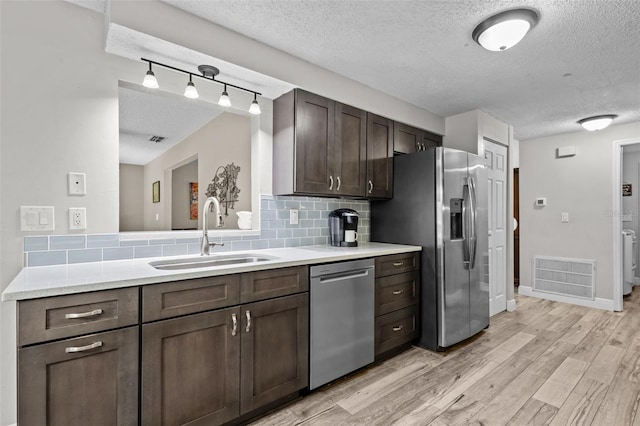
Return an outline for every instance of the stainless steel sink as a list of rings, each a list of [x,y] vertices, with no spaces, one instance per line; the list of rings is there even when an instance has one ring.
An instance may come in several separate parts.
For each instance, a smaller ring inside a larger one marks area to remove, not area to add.
[[[164,270],[174,270],[189,269],[204,268],[228,265],[252,263],[268,261],[278,259],[277,257],[252,253],[244,253],[240,254],[201,256],[187,258],[164,260],[149,262],[149,265],[157,269]]]

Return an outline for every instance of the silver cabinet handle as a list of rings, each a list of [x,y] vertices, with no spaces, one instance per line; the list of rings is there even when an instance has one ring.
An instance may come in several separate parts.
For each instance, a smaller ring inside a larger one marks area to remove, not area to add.
[[[331,176],[329,177],[330,181],[329,190],[333,190],[333,176]]]
[[[336,191],[339,191],[341,186],[341,180],[339,176],[337,178],[337,184]]]
[[[402,330],[403,326],[401,325],[397,326],[395,326],[391,329],[395,332]]]
[[[399,267],[403,266],[404,262],[400,261],[402,262],[395,262],[393,263],[393,267]]]
[[[421,151],[422,149],[421,144],[418,142],[416,142],[416,149],[417,151]]]
[[[369,190],[368,188],[368,193],[371,194],[373,189],[373,183],[370,179],[368,182]]]
[[[422,143],[422,150],[425,151],[426,149],[426,147],[424,143]]]
[[[248,333],[250,332],[251,324],[251,315],[249,310],[248,309],[245,313],[247,321],[247,323],[246,327],[245,332]]]
[[[234,336],[237,334],[237,315],[234,313],[232,313],[232,328],[231,335]]]
[[[103,314],[103,310],[101,309],[96,309],[88,312],[78,313],[73,313],[65,314],[65,318],[68,319],[88,318]]]
[[[85,346],[75,347],[66,347],[65,350],[66,353],[75,353],[82,352],[101,347],[104,344],[100,341],[98,341],[91,344]]]
[[[403,293],[403,290],[395,290],[397,291],[393,291],[392,294],[395,295],[399,295]]]

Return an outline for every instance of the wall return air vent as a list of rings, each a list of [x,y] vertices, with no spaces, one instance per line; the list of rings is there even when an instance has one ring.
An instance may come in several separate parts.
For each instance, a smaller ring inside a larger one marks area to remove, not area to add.
[[[595,272],[596,260],[573,259],[537,256],[533,260],[533,291],[536,291],[560,295],[594,300]]]

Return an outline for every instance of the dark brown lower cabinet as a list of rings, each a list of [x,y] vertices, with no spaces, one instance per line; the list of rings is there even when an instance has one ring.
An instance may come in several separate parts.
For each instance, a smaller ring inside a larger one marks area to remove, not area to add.
[[[56,426],[81,425],[138,425],[138,326],[128,328],[18,349],[19,392],[18,421],[21,426],[42,425]]]
[[[308,385],[308,293],[242,305],[243,323],[241,346],[241,413],[244,414],[300,390]]]
[[[142,425],[208,425],[221,424],[239,416],[240,340],[240,308],[231,308],[146,324],[142,328]]]
[[[216,425],[224,423],[306,387],[308,382],[308,293],[242,305],[237,307],[176,318],[142,325],[142,425]]]

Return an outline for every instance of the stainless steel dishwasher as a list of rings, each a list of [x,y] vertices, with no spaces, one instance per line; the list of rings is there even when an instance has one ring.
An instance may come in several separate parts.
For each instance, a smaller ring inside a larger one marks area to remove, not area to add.
[[[374,358],[374,259],[366,259],[354,261],[344,262],[311,267],[310,310],[310,390],[320,386],[373,362]]]

